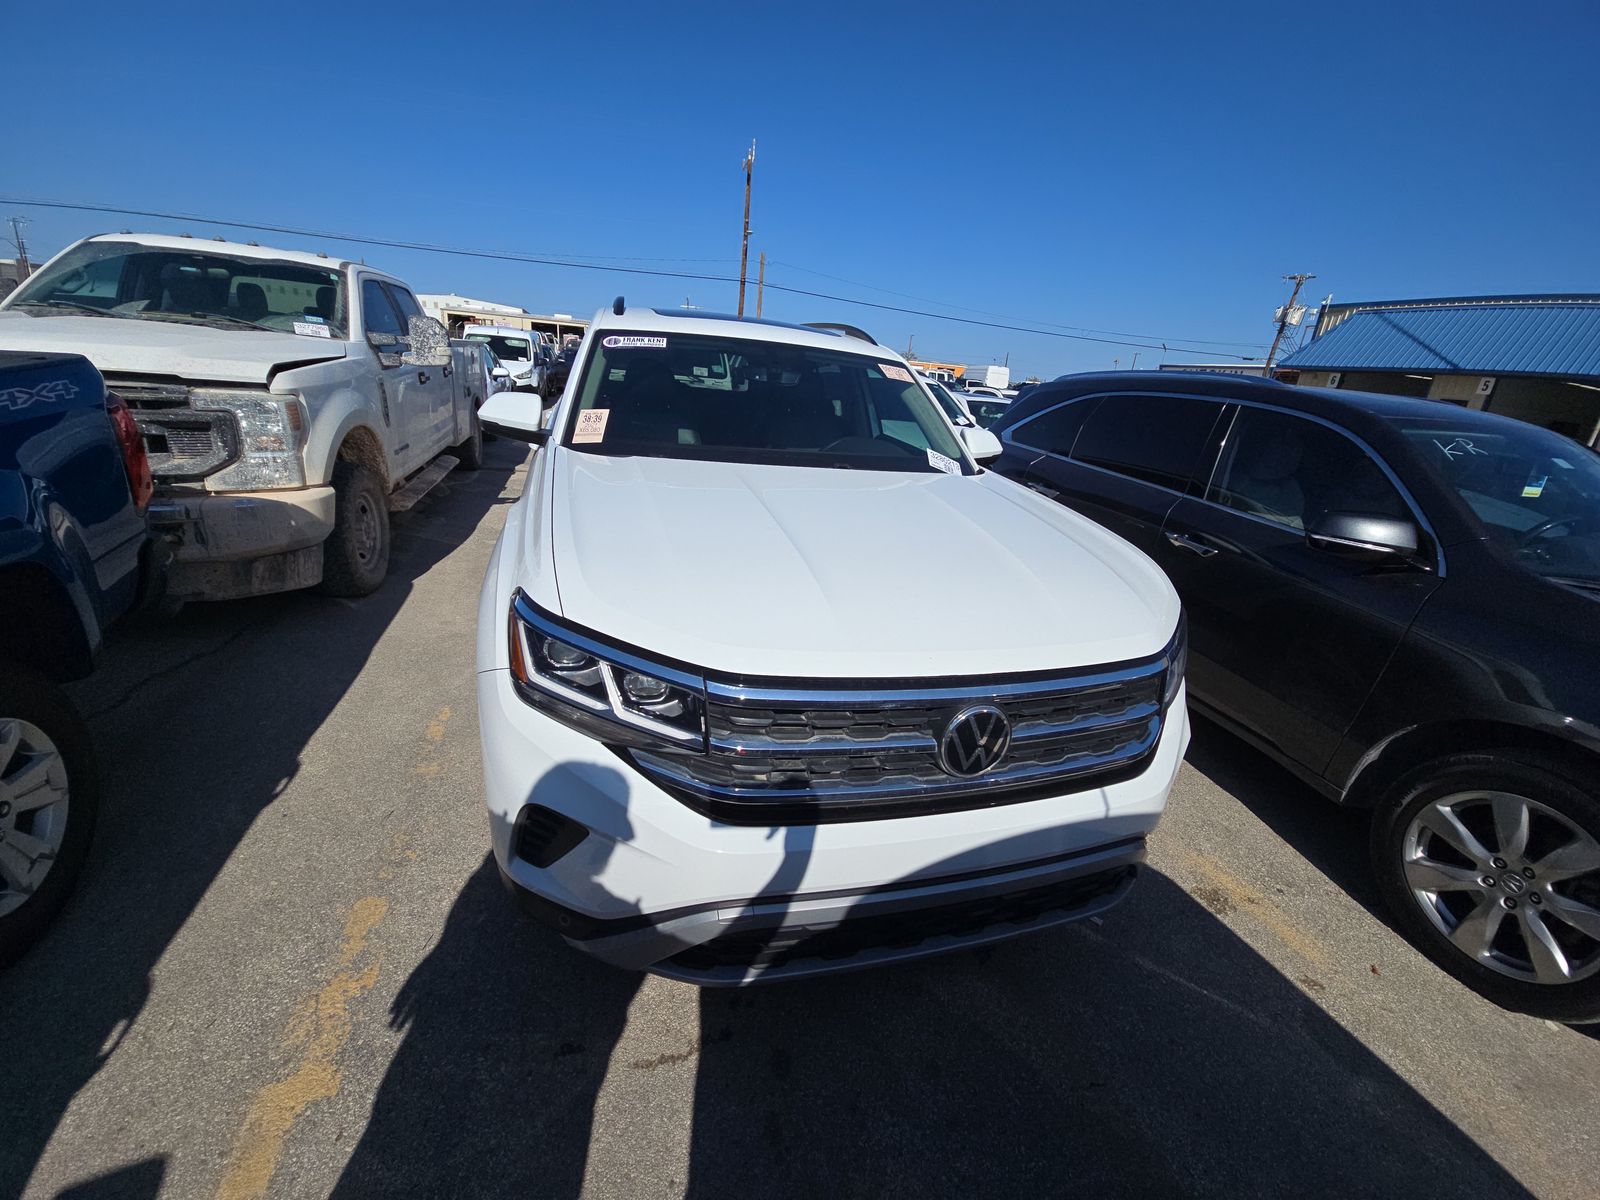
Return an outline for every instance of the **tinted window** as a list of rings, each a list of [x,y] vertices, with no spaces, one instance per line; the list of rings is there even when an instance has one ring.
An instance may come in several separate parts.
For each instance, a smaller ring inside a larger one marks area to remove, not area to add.
[[[1152,396],[1115,394],[1104,397],[1079,432],[1072,455],[1075,460],[1178,491],[1184,491],[1198,463],[1223,404],[1186,397]]]
[[[467,340],[487,345],[500,359],[523,361],[530,359],[529,342],[524,339],[498,335],[473,333],[469,331],[466,335]]]
[[[1070,455],[1082,425],[1095,406],[1095,400],[1075,400],[1045,411],[1034,418],[1023,422],[1012,430],[1010,439],[1021,445],[1062,456]]]
[[[1241,409],[1227,439],[1207,500],[1298,529],[1326,513],[1345,512],[1409,519],[1412,515],[1401,496],[1375,461],[1351,439],[1321,424],[1284,413],[1247,407]]]
[[[362,306],[366,331],[385,333],[402,336],[405,330],[380,281],[373,279],[363,280],[362,291]]]
[[[419,317],[423,315],[419,304],[407,289],[390,285],[388,290],[397,308],[409,326],[409,320],[414,317]]]

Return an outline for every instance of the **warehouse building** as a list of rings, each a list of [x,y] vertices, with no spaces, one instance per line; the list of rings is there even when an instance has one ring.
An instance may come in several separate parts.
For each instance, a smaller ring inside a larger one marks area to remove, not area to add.
[[[1276,376],[1303,385],[1422,397],[1512,416],[1557,431],[1591,446],[1600,445],[1600,295],[1534,295],[1450,298],[1325,305],[1318,319],[1315,339],[1280,362]]]

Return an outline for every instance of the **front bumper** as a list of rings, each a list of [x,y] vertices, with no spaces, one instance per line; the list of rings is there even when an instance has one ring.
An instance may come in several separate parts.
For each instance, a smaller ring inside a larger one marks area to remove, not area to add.
[[[159,492],[148,509],[152,531],[174,547],[167,590],[172,597],[194,599],[225,599],[315,585],[321,578],[321,546],[334,528],[335,494],[331,485],[263,492],[210,494],[173,490]]]
[[[480,725],[493,850],[503,877],[575,946],[614,964],[715,985],[837,971],[992,941],[1101,911],[1122,897],[1163,808],[1189,737],[1184,694],[1175,700],[1150,763],[1138,776],[1100,788],[1007,805],[879,820],[772,827],[733,826],[712,821],[657,787],[606,747],[533,709],[517,696],[507,671],[495,668],[478,674]],[[575,847],[544,868],[516,855],[516,821],[529,804],[580,823],[588,832]]]

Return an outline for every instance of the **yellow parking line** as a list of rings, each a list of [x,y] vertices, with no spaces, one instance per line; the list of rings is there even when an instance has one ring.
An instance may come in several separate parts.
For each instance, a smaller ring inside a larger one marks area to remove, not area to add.
[[[1220,916],[1233,909],[1247,913],[1293,951],[1317,967],[1324,968],[1330,963],[1328,952],[1316,939],[1296,927],[1291,917],[1262,893],[1211,857],[1184,847],[1177,847],[1187,865],[1204,877],[1211,891],[1208,896],[1205,889],[1195,889],[1199,899]]]
[[[390,902],[379,896],[366,896],[353,906],[344,930],[334,974],[322,988],[299,1005],[286,1040],[302,1048],[295,1070],[286,1078],[257,1090],[236,1138],[228,1169],[217,1191],[218,1200],[242,1200],[265,1195],[291,1129],[310,1103],[337,1095],[342,1080],[335,1059],[352,1031],[351,1003],[374,986],[379,976],[381,954],[360,970],[353,969],[365,950],[368,936],[386,915]]]

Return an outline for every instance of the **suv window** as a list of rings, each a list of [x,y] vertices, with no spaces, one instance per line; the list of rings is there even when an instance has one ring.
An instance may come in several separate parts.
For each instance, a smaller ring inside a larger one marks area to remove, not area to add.
[[[1097,401],[1073,399],[1061,404],[1017,425],[1010,434],[1011,440],[1020,445],[1065,457],[1070,455],[1079,433],[1086,419],[1094,409]],[[984,405],[974,404],[975,412]],[[1002,413],[1006,406],[999,406]]]
[[[1216,421],[1224,406],[1220,403],[1191,397],[1113,394],[1104,397],[1082,427],[1071,455],[1074,460],[1177,491],[1185,491]]]
[[[406,331],[386,291],[379,280],[369,278],[362,282],[362,309],[366,332],[377,332],[403,336]]]
[[[1408,519],[1413,515],[1388,477],[1364,449],[1336,430],[1297,415],[1243,406],[1229,432],[1217,470],[1205,499],[1295,529],[1303,529],[1307,521],[1335,511]]]

